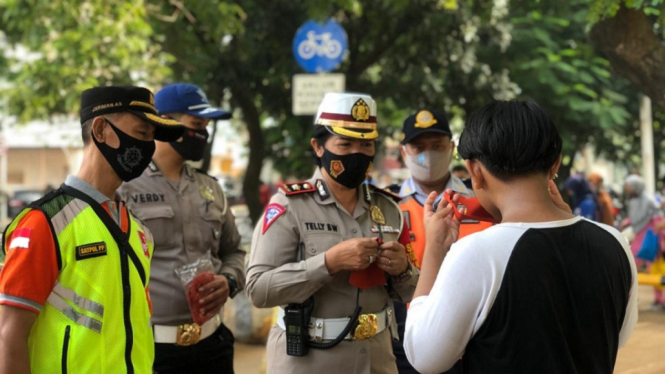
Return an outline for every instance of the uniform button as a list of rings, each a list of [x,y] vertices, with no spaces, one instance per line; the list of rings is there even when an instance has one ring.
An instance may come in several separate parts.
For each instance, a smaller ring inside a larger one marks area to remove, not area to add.
[[[358,230],[356,228],[352,228],[351,232],[352,230],[352,233],[356,234],[354,233],[357,233]]]
[[[364,348],[363,347],[360,351],[361,354],[367,354],[367,350]]]
[[[186,219],[184,222],[188,224],[192,221],[190,219]]]

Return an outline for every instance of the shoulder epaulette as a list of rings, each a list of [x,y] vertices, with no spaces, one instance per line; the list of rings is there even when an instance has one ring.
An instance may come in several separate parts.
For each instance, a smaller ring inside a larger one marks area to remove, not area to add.
[[[206,172],[200,169],[194,169],[197,173],[202,174],[216,181],[218,181],[218,179],[217,178],[210,175]]]
[[[280,189],[288,196],[296,195],[298,194],[316,192],[316,189],[314,185],[308,182],[297,182],[295,183],[286,183],[279,186]]]
[[[371,190],[378,193],[382,194],[398,203],[403,199],[399,196],[400,195],[395,194],[389,190],[380,188],[373,185],[370,185]]]

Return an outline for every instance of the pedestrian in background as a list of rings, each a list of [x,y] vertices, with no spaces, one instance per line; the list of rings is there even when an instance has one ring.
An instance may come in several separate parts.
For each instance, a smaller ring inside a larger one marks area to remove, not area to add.
[[[591,173],[588,177],[589,182],[596,197],[598,204],[599,217],[598,221],[611,226],[616,226],[615,219],[614,206],[610,195],[605,188],[603,184],[603,177],[598,173]]]
[[[665,233],[662,228],[664,219],[659,205],[654,198],[647,194],[644,180],[641,176],[632,174],[628,176],[625,181],[624,188],[625,194],[628,199],[627,210],[628,217],[622,223],[622,228],[630,225],[634,232],[635,236],[631,244],[631,251],[635,256],[641,249],[648,231],[651,230],[662,238]],[[651,273],[660,274],[665,274],[665,263],[662,252],[664,249],[661,244],[660,251],[653,262],[647,261],[636,257],[637,266],[643,270]],[[665,309],[665,295],[663,294],[664,286],[655,286],[654,291],[654,301],[651,308],[655,310],[661,310]],[[658,241],[662,244],[662,239]]]
[[[595,221],[599,221],[598,203],[589,183],[582,175],[572,175],[564,182],[564,187],[570,198],[572,203],[573,214]]]

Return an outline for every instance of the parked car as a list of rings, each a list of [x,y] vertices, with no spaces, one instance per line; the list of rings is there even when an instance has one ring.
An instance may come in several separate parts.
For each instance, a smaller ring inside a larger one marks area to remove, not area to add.
[[[11,218],[15,217],[28,205],[32,202],[41,198],[44,194],[44,190],[17,190],[9,200],[8,205],[8,216]]]

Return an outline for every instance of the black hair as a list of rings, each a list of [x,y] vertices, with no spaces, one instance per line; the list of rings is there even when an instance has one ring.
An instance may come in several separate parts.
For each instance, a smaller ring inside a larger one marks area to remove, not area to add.
[[[468,172],[467,168],[463,165],[456,165],[452,168],[452,172],[462,171],[467,172]]]
[[[470,160],[478,159],[492,175],[505,182],[509,181],[515,177],[528,175],[536,173],[547,173],[554,164],[561,153],[562,147],[562,139],[550,117],[533,101],[496,101],[488,104],[473,114],[467,121],[459,141],[458,152],[462,158]]]
[[[332,135],[325,126],[315,125],[315,127],[312,136],[315,140],[319,146],[324,147],[326,142]],[[314,163],[317,167],[321,167],[321,159],[317,156],[316,152],[312,149],[312,158]]]

